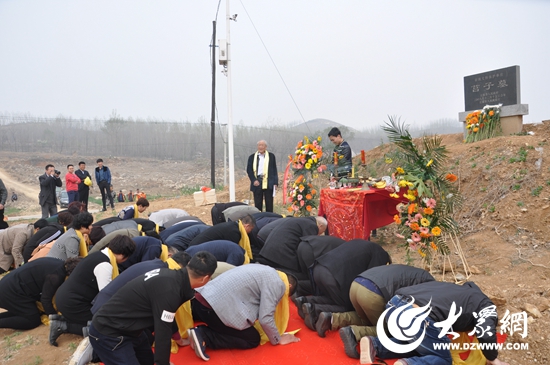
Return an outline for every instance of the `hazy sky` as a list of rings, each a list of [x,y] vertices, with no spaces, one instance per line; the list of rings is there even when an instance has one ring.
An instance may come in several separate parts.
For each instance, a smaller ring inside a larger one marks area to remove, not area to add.
[[[530,113],[523,121],[538,122],[550,118],[550,42],[550,1],[540,0],[381,1],[363,0],[274,0],[231,0],[231,14],[238,14],[237,22],[231,22],[233,123],[249,125],[284,124],[304,119],[325,118],[360,129],[381,124],[390,115],[396,115],[410,123],[425,123],[444,118],[458,119],[458,112],[464,111],[463,76],[516,65],[521,66],[521,102],[529,105]],[[121,117],[148,118],[195,122],[201,118],[210,121],[211,91],[210,40],[219,0],[93,0],[52,1],[48,0],[0,0],[0,113],[28,113],[40,117],[108,118],[114,109]],[[220,123],[227,123],[227,79],[217,67],[217,101]],[[219,7],[217,39],[226,38],[225,1]],[[277,68],[292,95],[288,93]]]

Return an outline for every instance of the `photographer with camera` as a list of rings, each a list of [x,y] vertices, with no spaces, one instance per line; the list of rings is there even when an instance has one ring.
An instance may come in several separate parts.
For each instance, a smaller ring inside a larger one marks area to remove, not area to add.
[[[40,188],[39,199],[39,203],[41,207],[42,211],[42,218],[46,218],[53,216],[57,214],[57,205],[58,203],[56,193],[56,187],[62,187],[62,181],[59,177],[61,173],[60,171],[55,169],[54,165],[48,164],[45,168],[45,174],[39,176]]]

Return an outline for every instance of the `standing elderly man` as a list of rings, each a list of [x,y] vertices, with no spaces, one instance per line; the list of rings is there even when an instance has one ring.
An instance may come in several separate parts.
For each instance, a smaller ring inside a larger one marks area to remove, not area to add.
[[[8,224],[4,220],[4,207],[7,199],[8,193],[8,192],[2,180],[0,178],[0,229],[4,229],[8,228]]]
[[[261,211],[263,207],[263,200],[265,199],[266,212],[273,212],[273,200],[274,190],[278,184],[278,176],[275,155],[272,153],[267,151],[267,144],[265,140],[260,140],[257,144],[257,152],[249,156],[247,167],[247,171],[250,181],[250,190],[253,191],[255,207]]]
[[[109,199],[110,205],[113,210],[115,209],[114,204],[113,197],[111,193],[111,173],[108,167],[103,165],[103,161],[100,157],[97,161],[97,166],[95,169],[95,176],[97,184],[101,193],[103,207],[102,211],[106,211],[106,205],[107,199]]]
[[[39,176],[40,189],[39,198],[39,203],[42,208],[42,218],[46,218],[53,216],[57,214],[57,206],[56,187],[62,187],[62,181],[59,177],[60,173],[52,164],[48,164],[45,168],[45,173]]]

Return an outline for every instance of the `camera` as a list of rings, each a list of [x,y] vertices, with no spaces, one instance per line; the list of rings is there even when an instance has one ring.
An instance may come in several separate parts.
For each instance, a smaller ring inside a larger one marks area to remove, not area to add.
[[[54,172],[56,175],[60,175],[62,173],[58,170],[54,170]]]

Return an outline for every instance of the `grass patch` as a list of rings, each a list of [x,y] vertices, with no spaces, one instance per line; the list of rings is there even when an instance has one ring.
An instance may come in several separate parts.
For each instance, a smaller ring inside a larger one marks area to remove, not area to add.
[[[35,358],[32,362],[28,363],[23,364],[25,365],[39,365],[43,363],[45,361],[39,356],[35,356]]]
[[[542,186],[537,186],[537,187],[531,190],[531,195],[537,197],[539,196],[543,188]]]
[[[74,352],[76,349],[78,345],[74,342],[70,342],[68,346],[69,351]]]
[[[512,186],[512,190],[515,191],[519,191],[521,189],[521,185],[519,184],[515,184]]]
[[[523,207],[524,205],[523,201],[518,201],[517,204],[518,207]]]
[[[518,152],[517,155],[509,159],[509,163],[524,162],[526,162],[526,160],[528,152],[526,148],[525,147],[521,147]]]
[[[8,216],[13,215],[17,215],[24,210],[14,207],[7,206],[4,210],[4,214]]]

